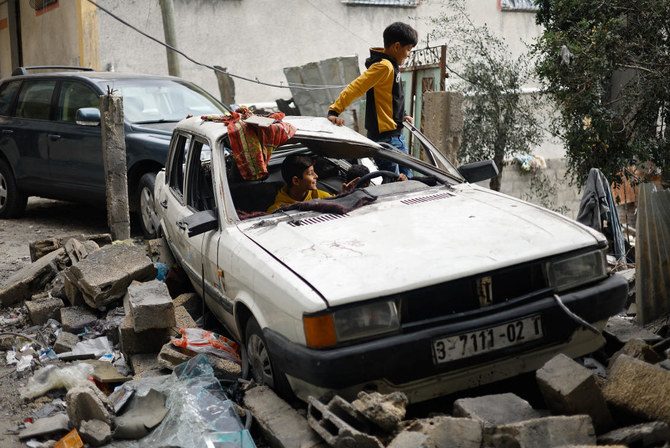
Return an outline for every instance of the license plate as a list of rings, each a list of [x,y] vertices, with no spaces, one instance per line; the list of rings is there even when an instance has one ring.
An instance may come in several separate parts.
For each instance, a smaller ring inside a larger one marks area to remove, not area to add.
[[[461,359],[525,343],[533,340],[540,339],[543,335],[540,314],[494,327],[434,340],[432,344],[434,360],[435,364]]]

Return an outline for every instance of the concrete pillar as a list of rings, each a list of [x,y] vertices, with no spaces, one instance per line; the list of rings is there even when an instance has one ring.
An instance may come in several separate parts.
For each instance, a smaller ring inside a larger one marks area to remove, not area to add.
[[[100,97],[103,157],[106,180],[107,211],[108,223],[113,240],[124,240],[130,238],[130,225],[128,197],[125,136],[124,128],[123,97],[112,93]]]
[[[165,39],[167,44],[174,48],[178,48],[174,20],[174,7],[173,0],[160,0],[160,4],[162,16]],[[167,53],[168,69],[169,74],[172,76],[181,77],[178,55],[175,51],[166,48]]]
[[[424,93],[422,116],[422,131],[451,162],[457,166],[456,156],[462,140],[463,123],[464,123],[462,106],[464,98],[462,92],[440,91],[428,92]]]

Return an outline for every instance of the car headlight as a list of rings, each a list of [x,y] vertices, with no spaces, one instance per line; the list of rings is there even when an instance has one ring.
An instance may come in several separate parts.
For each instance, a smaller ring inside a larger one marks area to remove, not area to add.
[[[342,342],[359,339],[395,331],[399,328],[400,324],[396,305],[394,301],[379,301],[357,306],[340,309],[328,314],[323,314],[316,316],[304,316],[303,321],[307,345],[313,347],[327,347]]]
[[[601,250],[592,252],[550,262],[547,263],[547,272],[550,285],[558,292],[564,291],[573,288],[607,277],[605,259],[605,255]]]

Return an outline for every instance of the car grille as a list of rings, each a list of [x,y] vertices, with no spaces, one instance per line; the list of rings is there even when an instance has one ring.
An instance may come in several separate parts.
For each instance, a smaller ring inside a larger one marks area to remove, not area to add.
[[[542,265],[543,264],[524,265],[490,273],[443,283],[407,292],[398,296],[400,305],[401,325],[405,327],[413,327],[424,322],[432,321],[438,318],[481,309],[491,305],[503,303],[509,300],[526,296],[530,296],[547,288],[547,282]]]

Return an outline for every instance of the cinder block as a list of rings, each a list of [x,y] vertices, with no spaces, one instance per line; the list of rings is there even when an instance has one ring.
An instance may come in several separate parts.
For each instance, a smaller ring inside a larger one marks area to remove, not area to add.
[[[559,354],[546,363],[543,367],[536,372],[536,378],[546,404],[554,413],[571,415],[580,414],[587,414],[591,416],[594,426],[599,434],[612,428],[614,423],[602,393],[593,374],[587,369],[564,354]]]
[[[374,429],[368,419],[358,412],[354,407],[339,396],[334,396],[326,406],[311,395],[308,399],[308,422],[311,428],[317,433],[331,446],[354,446],[358,448],[384,448],[378,437],[373,435]]]
[[[61,299],[39,299],[37,300],[31,300],[25,302],[31,320],[34,325],[42,325],[50,319],[57,319],[59,315],[59,310],[65,305]]]
[[[176,326],[174,306],[166,285],[162,282],[157,280],[153,280],[144,283],[134,282],[128,287],[127,294],[123,302],[128,304],[127,312],[131,318],[133,327],[136,332],[140,332],[152,329],[168,328]]]
[[[175,307],[183,306],[194,319],[198,318],[202,315],[203,307],[202,300],[200,296],[194,292],[182,294],[176,297],[173,302]]]
[[[486,427],[508,424],[542,417],[542,415],[537,411],[525,400],[512,393],[506,393],[504,394],[490,395],[473,398],[458,399],[454,402],[453,411],[453,417],[464,417],[473,418],[480,421]]]
[[[76,334],[80,333],[84,328],[84,327],[92,324],[97,320],[97,316],[89,309],[84,307],[73,306],[60,309],[60,319],[63,331],[64,331]]]
[[[127,355],[143,353],[158,353],[162,347],[169,339],[169,329],[165,328],[157,329],[152,329],[140,332],[135,331],[133,327],[131,318],[128,314],[119,328],[119,338],[121,345],[122,351]]]
[[[495,427],[485,431],[482,446],[489,448],[506,448],[510,447],[525,448],[532,448],[541,447],[545,448],[562,447],[573,445],[596,445],[595,431],[589,416],[580,415],[578,416],[557,416],[528,420]]]
[[[72,351],[73,347],[79,342],[79,338],[77,335],[70,333],[66,331],[61,331],[57,337],[53,348],[55,353],[59,354],[60,353],[68,352]]]
[[[157,360],[160,367],[172,370],[178,365],[191,359],[196,353],[190,350],[175,346],[175,345],[169,342],[164,344],[159,353]]]
[[[427,435],[436,447],[471,448],[480,448],[483,436],[483,429],[480,421],[472,418],[461,418],[446,416],[438,416],[430,418],[413,420],[406,428],[406,432],[420,432]]]

